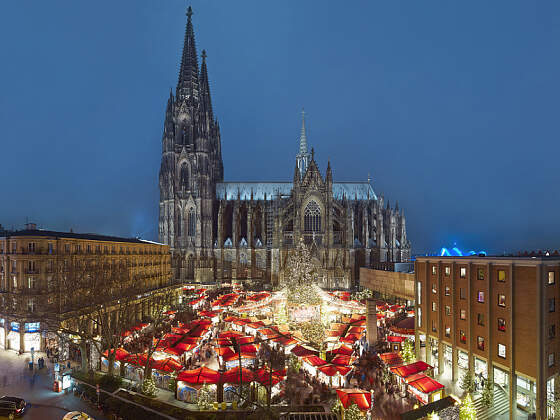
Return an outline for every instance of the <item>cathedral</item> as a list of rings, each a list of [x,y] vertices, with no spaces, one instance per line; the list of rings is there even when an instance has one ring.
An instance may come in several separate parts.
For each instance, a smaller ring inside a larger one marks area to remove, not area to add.
[[[160,242],[171,246],[175,276],[186,282],[211,283],[228,283],[232,281],[247,281],[267,288],[281,283],[289,251],[302,239],[309,248],[317,270],[317,282],[324,288],[351,288],[357,283],[360,267],[380,262],[401,262],[410,259],[410,243],[407,239],[404,213],[397,205],[393,208],[374,192],[370,181],[336,182],[329,162],[324,173],[320,172],[313,150],[309,153],[303,112],[300,141],[290,182],[224,182],[220,128],[212,106],[205,50],[199,67],[192,21],[192,10],[189,6],[178,81],[175,93],[171,92],[167,104],[162,141],[162,153],[159,181],[160,194],[158,231]]]

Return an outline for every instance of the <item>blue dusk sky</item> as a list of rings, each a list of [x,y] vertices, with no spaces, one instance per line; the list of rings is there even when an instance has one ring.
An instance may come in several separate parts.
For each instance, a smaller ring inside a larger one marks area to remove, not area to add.
[[[175,88],[186,20],[185,9],[191,3],[198,53],[206,49],[214,110],[220,121],[226,180],[291,180],[299,139],[301,107],[307,112],[308,141],[323,172],[330,158],[335,180],[366,180],[370,172],[376,193],[404,208],[414,253],[434,252],[444,245],[499,253],[529,249],[560,248],[559,143],[560,1],[347,1],[265,1],[99,0],[92,2],[69,0],[31,1],[2,1],[0,12],[1,65],[0,130],[3,181],[0,221],[5,227],[22,228],[27,218],[46,228],[156,238],[159,169],[164,111],[170,88]]]

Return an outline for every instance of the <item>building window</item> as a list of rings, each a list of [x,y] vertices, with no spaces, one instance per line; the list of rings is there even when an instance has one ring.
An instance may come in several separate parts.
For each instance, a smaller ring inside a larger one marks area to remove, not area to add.
[[[550,367],[554,366],[554,353],[550,353],[548,356],[548,366]]]
[[[29,298],[28,301],[28,311],[30,312],[34,312],[35,310],[35,300],[33,298]]]
[[[498,330],[504,332],[506,331],[506,323],[505,319],[501,318],[498,318]]]
[[[548,274],[548,284],[551,285],[555,283],[555,273],[553,271],[549,271]]]
[[[418,305],[421,305],[422,301],[422,284],[421,282],[417,282],[417,286],[418,300]]]
[[[91,246],[89,243],[87,246],[87,253],[91,253]]]
[[[549,312],[555,312],[555,298],[550,298],[549,301]]]
[[[448,316],[452,315],[451,314],[451,310],[450,306],[446,305],[445,308],[445,314]]]
[[[35,243],[31,242],[29,243],[28,244],[28,249],[29,253],[34,253],[35,251]]]
[[[48,243],[48,254],[52,254],[53,252],[53,245],[52,243]]]
[[[548,335],[550,339],[554,338],[555,336],[555,325],[550,325],[548,331]]]
[[[466,320],[466,311],[465,309],[461,309],[460,312],[460,319],[462,320]]]
[[[449,276],[450,274],[450,268],[449,266],[445,266],[444,270],[445,276]]]
[[[462,300],[466,299],[465,293],[465,289],[464,288],[460,288],[460,299],[464,299]]]
[[[499,294],[498,297],[498,306],[505,307],[506,305],[506,298],[504,294]]]
[[[480,303],[484,303],[484,291],[478,291],[477,296],[477,301]]]
[[[460,330],[460,342],[462,343],[466,343],[466,336],[463,330]]]
[[[305,208],[304,213],[304,230],[307,232],[321,232],[321,211],[319,205],[314,201],[310,201]]]
[[[445,296],[450,296],[450,288],[449,286],[445,286]]]
[[[70,253],[70,244],[65,244],[65,253]]]
[[[191,208],[188,213],[188,235],[189,237],[193,237],[195,236],[196,228],[196,223],[195,212],[194,208]]]
[[[437,267],[434,265],[432,265],[432,275],[436,275],[437,273]]]
[[[482,268],[478,268],[477,272],[477,276],[478,280],[484,280],[484,271],[486,271]]]
[[[502,358],[506,358],[506,346],[502,344],[498,344],[498,356]]]
[[[506,271],[504,270],[498,270],[498,281],[501,282],[505,282],[506,280]]]
[[[182,231],[181,227],[182,223],[180,215],[177,218],[177,236],[180,237],[182,236]]]
[[[418,327],[420,328],[422,324],[422,308],[419,307],[417,312],[418,316]]]
[[[435,320],[432,320],[432,330],[433,332],[437,332],[437,328],[436,325],[437,325]]]
[[[31,289],[35,289],[36,285],[36,279],[33,277],[28,277],[28,288]]]
[[[81,253],[81,245],[79,244],[75,246],[75,252],[77,253]]]
[[[446,337],[450,337],[451,328],[449,326],[445,326],[445,335]]]
[[[466,278],[466,267],[461,267],[460,270],[460,278]]]
[[[480,350],[484,351],[485,347],[485,341],[483,337],[479,336],[477,338],[477,348]]]
[[[437,287],[435,283],[433,283],[432,286],[432,293],[435,294],[437,293]]]
[[[12,243],[12,253],[15,254],[17,253],[17,242],[15,241],[13,242]]]
[[[434,311],[434,313],[437,309],[436,302],[432,302],[432,311]]]
[[[484,314],[478,313],[477,318],[478,325],[483,326],[484,326]]]

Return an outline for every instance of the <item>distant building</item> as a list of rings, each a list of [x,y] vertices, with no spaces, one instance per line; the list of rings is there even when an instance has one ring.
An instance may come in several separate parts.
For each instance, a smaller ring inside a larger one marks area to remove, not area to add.
[[[164,288],[175,287],[171,273],[171,260],[168,246],[133,238],[122,238],[93,234],[85,234],[39,230],[33,224],[28,224],[27,229],[13,232],[5,231],[0,237],[0,348],[16,350],[29,351],[32,347],[36,350],[43,350],[49,336],[46,325],[42,325],[42,321],[55,315],[59,316],[62,322],[74,316],[68,312],[65,303],[67,298],[72,296],[71,291],[65,291],[61,294],[59,286],[60,276],[65,276],[73,264],[84,264],[101,259],[109,264],[125,263],[130,271],[130,277],[143,293],[136,300],[136,319],[140,320],[150,314],[150,300]]]
[[[224,182],[220,128],[212,106],[205,50],[199,68],[191,17],[193,11],[189,8],[183,52],[176,91],[170,93],[166,111],[162,142],[162,156],[159,177],[160,198],[159,207],[159,240],[171,247],[177,278],[198,282],[211,283],[234,280],[253,279],[260,283],[275,284],[282,278],[288,251],[302,238],[309,246],[319,272],[320,285],[327,288],[348,288],[354,286],[361,266],[369,266],[372,261],[407,261],[410,256],[410,243],[407,239],[405,217],[398,205],[393,208],[375,193],[369,181],[336,182],[329,162],[324,173],[320,171],[313,154],[309,152],[304,118],[291,182]]]
[[[466,370],[472,370],[479,382],[490,377],[500,388],[495,395],[509,403],[510,419],[514,416],[517,407],[539,419],[551,418],[551,405],[554,393],[560,386],[558,375],[560,368],[560,342],[557,336],[560,325],[556,304],[560,299],[560,257],[457,257],[431,256],[416,258],[415,270],[416,320],[416,350],[421,359],[434,366],[436,373],[452,381],[458,381]]]

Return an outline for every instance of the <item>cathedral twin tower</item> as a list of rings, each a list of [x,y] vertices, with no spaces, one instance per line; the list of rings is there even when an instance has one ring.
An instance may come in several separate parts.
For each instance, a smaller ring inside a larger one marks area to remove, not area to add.
[[[293,182],[224,182],[220,129],[212,108],[205,50],[199,68],[192,19],[192,10],[189,6],[187,13],[187,23],[178,81],[175,93],[171,92],[167,105],[162,142],[162,156],[159,177],[160,196],[159,217],[159,241],[171,246],[176,277],[186,281],[209,283],[229,282],[233,280],[246,281],[275,285],[282,277],[288,252],[301,237],[310,248],[317,270],[319,284],[323,287],[351,288],[359,273],[359,267],[385,261],[406,261],[410,255],[410,244],[406,238],[405,220],[402,211],[384,206],[383,197],[376,196],[369,182],[333,182],[330,162],[323,178],[312,155],[308,153],[304,119],[302,129]]]

